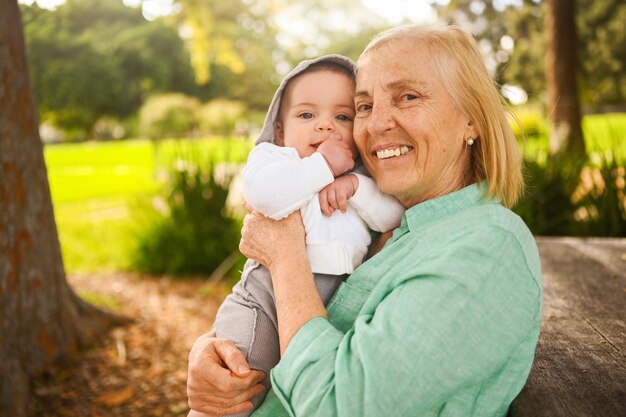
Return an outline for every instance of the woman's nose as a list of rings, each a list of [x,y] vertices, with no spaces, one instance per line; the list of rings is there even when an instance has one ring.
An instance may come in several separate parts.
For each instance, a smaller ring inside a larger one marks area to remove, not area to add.
[[[391,107],[382,103],[378,103],[373,105],[370,116],[367,119],[367,127],[369,132],[373,134],[378,134],[392,129],[396,127],[396,123],[394,119],[392,114]]]

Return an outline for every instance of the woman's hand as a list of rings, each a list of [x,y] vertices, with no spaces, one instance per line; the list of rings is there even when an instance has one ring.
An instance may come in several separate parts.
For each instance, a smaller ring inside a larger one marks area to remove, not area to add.
[[[309,265],[305,243],[305,230],[299,210],[285,218],[277,221],[271,219],[245,205],[250,212],[244,219],[244,224],[239,248],[242,254],[261,263],[269,270],[272,281],[277,310],[278,328],[281,356],[285,351],[287,346],[297,332],[306,322],[315,317],[326,317],[326,311],[317,291],[312,273]]]
[[[257,261],[266,267],[272,272],[280,261],[291,259],[306,259],[305,233],[300,211],[296,211],[285,218],[277,221],[266,217],[261,213],[244,204],[249,213],[244,219],[239,249],[244,256]]]
[[[254,371],[250,369],[242,353],[237,349],[231,340],[214,338],[214,333],[208,333],[198,338],[194,344],[189,355],[189,362],[187,386],[187,391],[189,407],[197,411],[201,411],[211,417],[239,413],[251,409],[253,404],[249,400],[265,390],[262,382],[265,378],[265,373],[260,371]]]

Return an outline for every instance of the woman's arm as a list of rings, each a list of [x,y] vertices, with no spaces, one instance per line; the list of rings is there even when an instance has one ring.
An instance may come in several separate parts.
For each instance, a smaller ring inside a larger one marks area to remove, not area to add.
[[[299,211],[293,213],[281,221],[276,221],[265,218],[260,212],[252,210],[250,206],[245,207],[253,211],[245,217],[240,246],[240,251],[249,258],[256,260],[269,269],[272,279],[277,310],[278,327],[281,355],[295,334],[306,322],[316,317],[327,317],[324,305],[317,291],[307,257],[305,242],[305,234],[301,216]]]
[[[538,329],[540,291],[521,257],[500,258],[499,253],[516,253],[519,243],[495,227],[471,237],[472,242],[489,242],[470,249],[473,256],[468,256],[468,247],[463,245],[449,252],[446,258],[430,257],[428,261],[411,265],[411,258],[407,256],[404,274],[385,279],[386,290],[378,293],[360,312],[352,326],[346,330],[338,329],[314,309],[299,318],[299,330],[288,334],[289,339],[281,361],[271,374],[274,391],[292,415],[343,416],[418,415],[434,413],[449,401],[463,402],[463,392],[471,399],[478,394],[474,389],[495,390],[493,403],[506,408],[523,385],[532,360]],[[269,256],[264,260],[269,264],[278,262],[274,284],[286,288],[280,281],[291,279],[298,266]],[[522,356],[515,368],[507,368],[509,361],[521,351]],[[289,257],[288,252],[283,252],[278,258]],[[262,407],[256,415],[266,416]],[[474,255],[486,262],[474,262]],[[458,260],[452,269],[450,259]],[[412,268],[430,273],[412,272]]]

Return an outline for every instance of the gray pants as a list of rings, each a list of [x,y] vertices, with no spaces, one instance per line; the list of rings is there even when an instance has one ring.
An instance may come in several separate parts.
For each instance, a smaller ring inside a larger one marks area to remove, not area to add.
[[[256,397],[252,400],[256,409],[262,402],[270,386],[269,375],[270,370],[279,362],[280,354],[276,309],[272,283],[269,271],[263,266],[252,260],[248,260],[245,265],[241,280],[234,286],[232,292],[223,302],[217,313],[215,324],[217,337],[233,340],[238,348],[243,352],[251,368],[264,371],[268,376],[264,382],[266,389],[265,393]],[[314,274],[316,286],[323,302],[326,305],[341,283],[348,275],[341,276],[321,274]],[[252,411],[236,415],[239,417],[249,416]]]

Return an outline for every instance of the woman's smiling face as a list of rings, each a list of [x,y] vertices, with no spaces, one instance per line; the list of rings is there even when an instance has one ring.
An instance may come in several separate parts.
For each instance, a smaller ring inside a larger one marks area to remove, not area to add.
[[[432,54],[425,45],[396,42],[389,46],[383,46],[367,52],[359,61],[356,80],[354,137],[363,161],[381,190],[394,196],[406,207],[455,191],[465,186],[469,168],[470,154],[465,141],[469,137],[475,138],[477,134],[469,119],[458,107],[445,87]]]

